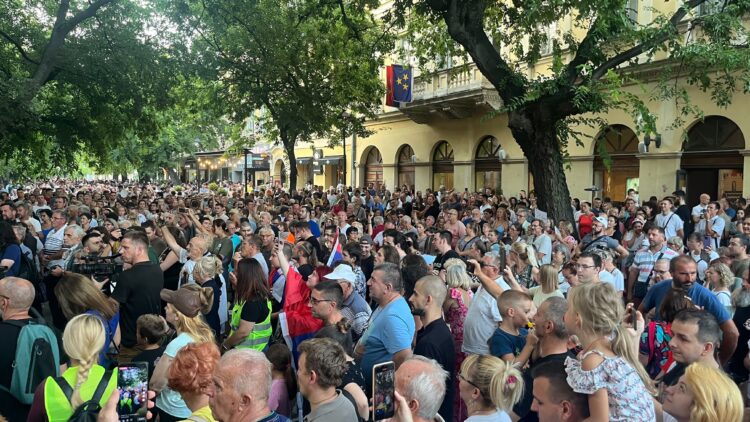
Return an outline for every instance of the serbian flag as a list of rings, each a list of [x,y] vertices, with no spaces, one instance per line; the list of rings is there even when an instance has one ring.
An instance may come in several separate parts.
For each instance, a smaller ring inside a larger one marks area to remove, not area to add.
[[[390,65],[386,67],[386,100],[385,105],[393,107],[399,107],[394,101],[394,88],[393,67],[394,66]]]
[[[299,357],[298,346],[304,341],[313,337],[323,326],[323,321],[313,317],[311,309],[308,305],[311,293],[302,277],[296,269],[290,266],[286,278],[282,311],[279,315],[279,324],[282,330],[283,337],[293,357],[291,364],[296,371]],[[298,393],[296,397],[299,408],[302,409],[302,396]],[[300,421],[302,421],[302,412],[300,412]]]
[[[337,231],[337,235],[333,247],[326,265],[330,268],[332,268],[334,264],[342,260],[343,256],[342,247],[339,241],[340,232]]]
[[[285,340],[293,355],[295,364],[298,358],[297,346],[305,340],[313,337],[318,330],[323,326],[323,321],[313,317],[311,309],[308,305],[311,294],[310,290],[306,285],[302,277],[296,269],[290,266],[286,279],[282,311],[279,315],[279,323]]]

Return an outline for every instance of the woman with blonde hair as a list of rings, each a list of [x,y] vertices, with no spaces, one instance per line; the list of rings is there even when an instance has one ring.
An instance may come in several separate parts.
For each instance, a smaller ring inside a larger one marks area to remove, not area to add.
[[[63,314],[69,320],[78,315],[89,314],[100,318],[105,328],[105,344],[100,353],[98,361],[100,365],[109,365],[107,354],[112,345],[116,349],[120,346],[121,336],[119,324],[119,313],[116,307],[99,289],[93,280],[81,274],[66,272],[54,288],[54,293],[58,299]]]
[[[538,308],[547,299],[551,297],[559,297],[563,298],[564,296],[558,285],[559,278],[557,269],[553,266],[549,264],[544,264],[539,271],[539,277],[540,285],[529,288],[526,288],[518,283],[512,273],[513,272],[505,271],[506,280],[511,286],[512,289],[524,292],[530,294],[533,298],[533,303]]]
[[[685,373],[674,386],[667,387],[663,407],[664,412],[678,422],[708,422],[741,421],[743,416],[743,401],[741,393],[736,384],[720,369],[712,368],[699,363],[694,363],[685,368]],[[670,420],[666,414],[664,421]]]
[[[213,300],[211,309],[205,316],[206,321],[209,326],[214,332],[217,342],[223,332],[224,325],[228,320],[227,287],[222,274],[223,270],[222,260],[215,255],[205,256],[198,260],[193,268],[193,278],[199,286],[206,288],[210,288],[213,292]]]
[[[445,320],[449,326],[454,339],[455,361],[455,371],[459,372],[466,355],[462,350],[464,324],[473,296],[471,279],[466,271],[466,263],[460,258],[449,258],[444,264],[444,271],[440,271],[445,278],[448,289],[448,294],[443,305]],[[468,415],[456,388],[453,407],[453,419],[462,421]]]
[[[715,262],[706,269],[704,276],[708,284],[708,286],[721,304],[726,308],[730,315],[730,318],[734,313],[734,307],[732,303],[730,288],[734,282],[734,276],[731,270],[726,264],[719,262]]]
[[[511,420],[509,414],[514,406],[523,396],[524,385],[521,373],[512,364],[508,363],[497,357],[489,355],[470,355],[464,361],[458,374],[459,382],[459,393],[466,406],[469,415],[465,422],[491,421],[506,422]]]
[[[201,315],[209,312],[213,302],[213,291],[209,288],[203,288],[194,283],[182,287],[175,291],[163,289],[160,296],[167,304],[165,308],[167,322],[174,326],[177,335],[166,347],[164,353],[157,363],[149,384],[151,389],[159,394],[156,404],[160,420],[166,422],[186,419],[191,415],[191,411],[178,393],[168,387],[168,372],[172,362],[180,350],[187,345],[193,343],[212,343],[214,339],[214,334]]]
[[[520,285],[527,289],[538,285],[539,266],[533,246],[519,240],[511,245],[509,257],[511,262],[511,268],[513,275]]]
[[[107,372],[105,368],[96,363],[100,352],[104,348],[106,338],[104,326],[99,318],[93,315],[82,314],[72,318],[66,325],[63,335],[63,347],[71,362],[71,366],[57,379],[49,377],[37,387],[31,409],[27,421],[41,421],[60,422],[69,420],[75,410],[82,404],[94,398],[94,394],[101,383],[107,386],[99,399],[99,404],[103,407],[117,387],[117,371]]]

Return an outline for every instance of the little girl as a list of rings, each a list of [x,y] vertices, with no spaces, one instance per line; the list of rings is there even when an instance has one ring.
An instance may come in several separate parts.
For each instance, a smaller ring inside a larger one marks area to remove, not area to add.
[[[655,412],[648,374],[639,362],[633,339],[622,325],[624,311],[620,295],[610,283],[586,283],[570,289],[569,304],[565,319],[565,326],[571,334],[578,336],[583,346],[577,360],[569,357],[565,361],[568,383],[575,392],[589,395],[590,421],[611,421],[648,422],[655,421]]]
[[[287,417],[291,417],[291,406],[289,390],[290,374],[291,354],[287,346],[281,343],[277,343],[270,346],[266,352],[266,356],[272,365],[272,382],[268,400],[269,408],[279,414]]]

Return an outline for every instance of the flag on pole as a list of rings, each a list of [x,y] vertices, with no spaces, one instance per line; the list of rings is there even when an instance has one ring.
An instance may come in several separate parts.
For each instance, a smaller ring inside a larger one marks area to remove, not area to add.
[[[412,101],[412,68],[406,68],[400,65],[392,65],[392,79],[393,101],[400,103],[408,103]]]
[[[385,105],[393,107],[398,107],[398,104],[395,103],[393,97],[394,92],[393,79],[393,67],[394,66],[390,65],[386,67],[386,100]]]
[[[330,268],[332,268],[334,264],[342,260],[343,258],[343,254],[342,247],[339,241],[340,233],[338,230],[337,233],[334,244],[331,251],[329,258],[326,265]]]

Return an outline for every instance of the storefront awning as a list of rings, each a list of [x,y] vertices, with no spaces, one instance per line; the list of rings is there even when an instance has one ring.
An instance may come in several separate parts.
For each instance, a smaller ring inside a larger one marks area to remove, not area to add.
[[[296,159],[297,163],[297,165],[308,165],[312,163],[313,159],[312,157],[301,157],[303,158],[298,158]]]
[[[343,155],[339,155],[341,156],[332,156],[323,158],[319,160],[318,159],[319,164],[324,165],[333,165],[340,164],[338,163],[344,159]]]

